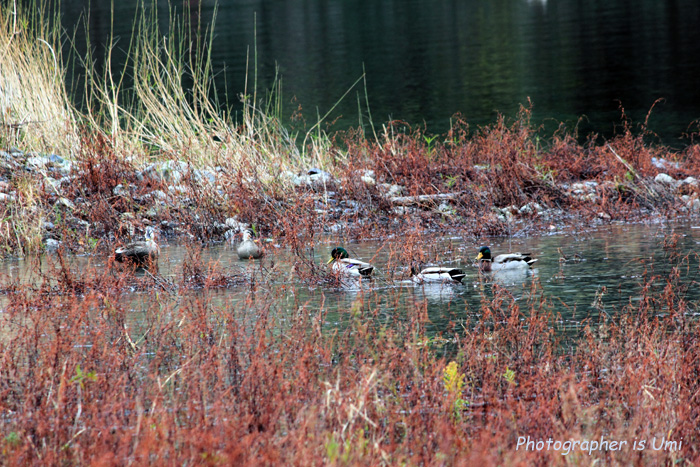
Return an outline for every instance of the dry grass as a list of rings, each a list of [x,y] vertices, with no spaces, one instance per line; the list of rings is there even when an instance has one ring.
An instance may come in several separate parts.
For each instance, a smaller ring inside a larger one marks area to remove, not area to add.
[[[112,270],[82,272],[83,280],[60,260],[44,285],[6,287],[0,366],[1,446],[4,462],[11,464],[115,464],[153,462],[211,464],[424,464],[428,465],[617,463],[689,465],[700,460],[696,374],[699,370],[700,338],[697,322],[688,318],[688,307],[679,273],[665,279],[648,274],[639,300],[631,303],[616,317],[588,323],[574,349],[559,346],[551,304],[542,299],[536,282],[529,300],[516,302],[504,289],[482,297],[480,318],[464,327],[455,325],[428,336],[425,304],[408,309],[405,316],[380,319],[380,308],[398,305],[398,294],[384,292],[360,296],[339,327],[329,325],[327,309],[298,303],[286,310],[277,308],[275,285],[265,284],[244,303],[213,305],[211,284],[193,295],[188,287],[195,270],[200,282],[202,272],[215,270],[198,263],[196,250],[175,296],[165,293],[147,277],[138,280]],[[562,452],[516,449],[520,436],[535,439],[628,441],[625,449]],[[141,294],[126,294],[135,279],[146,285],[145,310],[137,322],[131,315],[131,302]],[[673,449],[653,450],[650,443],[663,437],[679,443]],[[648,444],[645,450],[633,451],[632,442],[644,439]],[[666,288],[650,287],[656,281],[666,281]],[[679,268],[686,268],[687,259],[679,258]]]
[[[64,84],[66,75],[61,49],[62,33],[52,19],[54,14],[47,4],[22,6],[23,2],[3,2],[0,11],[0,146],[14,146],[49,153],[55,152],[69,156],[76,152],[77,134],[76,117]]]

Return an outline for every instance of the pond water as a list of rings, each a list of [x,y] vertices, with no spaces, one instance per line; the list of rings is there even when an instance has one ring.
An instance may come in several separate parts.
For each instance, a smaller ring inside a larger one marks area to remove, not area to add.
[[[543,296],[554,313],[560,315],[557,332],[575,336],[589,317],[595,324],[600,314],[614,315],[629,303],[637,300],[644,280],[654,278],[651,291],[662,292],[674,264],[680,264],[681,282],[688,286],[687,297],[691,314],[696,314],[700,297],[700,263],[695,252],[700,249],[700,225],[659,223],[651,225],[613,225],[593,231],[526,238],[500,238],[475,242],[456,235],[425,235],[410,241],[411,247],[433,259],[430,264],[462,267],[467,275],[463,284],[438,284],[416,285],[406,279],[406,261],[400,255],[408,243],[406,237],[344,244],[353,257],[372,262],[377,268],[374,280],[346,280],[341,287],[310,284],[300,279],[293,268],[299,259],[286,250],[267,244],[268,255],[261,261],[240,261],[231,245],[219,244],[208,247],[200,254],[204,264],[215,265],[220,271],[248,278],[239,285],[229,287],[169,294],[156,287],[129,294],[131,312],[128,321],[132,327],[144,330],[145,314],[155,299],[164,301],[203,300],[223,314],[230,307],[245,307],[252,323],[256,320],[259,307],[272,307],[282,321],[302,306],[315,315],[322,308],[326,313],[324,326],[331,329],[341,327],[363,310],[361,319],[387,324],[405,319],[408,310],[420,307],[427,317],[427,334],[435,337],[455,325],[468,325],[479,320],[482,300],[491,300],[497,287],[503,287],[516,301],[527,302],[528,298]],[[527,250],[538,260],[533,269],[525,274],[499,273],[483,278],[471,263],[479,246],[488,242],[493,253]],[[158,266],[161,277],[178,284],[188,252],[185,246],[163,242]],[[36,281],[37,260],[17,260],[0,262],[0,284]],[[104,268],[107,257],[68,257],[72,271],[78,272],[89,267]],[[308,252],[316,265],[323,265],[337,240],[327,239]],[[41,269],[46,271],[50,256],[41,259]],[[6,297],[0,295],[0,309],[6,304]],[[570,259],[566,262],[559,262],[562,255]]]
[[[609,137],[620,122],[620,102],[634,122],[642,122],[656,99],[665,99],[654,110],[648,126],[668,144],[677,144],[692,122],[700,118],[700,86],[696,85],[700,69],[700,3],[695,0],[660,1],[655,0],[588,2],[569,0],[473,0],[438,2],[427,0],[376,1],[278,0],[234,0],[222,2],[189,0],[183,3],[196,12],[190,23],[193,29],[200,19],[205,26],[210,22],[217,2],[219,6],[211,52],[218,91],[236,105],[246,82],[253,85],[253,51],[257,48],[257,81],[260,90],[271,89],[278,71],[282,79],[284,114],[287,118],[301,105],[309,126],[328,111],[365,71],[369,108],[376,125],[396,118],[418,126],[425,122],[430,133],[444,133],[449,127],[451,117],[459,111],[471,125],[493,124],[498,111],[511,118],[530,96],[534,104],[534,121],[553,131],[562,120],[571,128],[577,125],[581,136],[593,132]],[[127,46],[137,5],[142,0],[124,0],[117,2],[90,2],[86,0],[62,0],[63,24],[71,31],[89,3],[91,7],[88,28],[93,45],[106,42],[112,27],[119,42],[112,56],[119,60]],[[328,120],[338,119],[333,129],[341,129],[369,122],[362,83],[341,102]],[[165,28],[168,19],[167,2],[158,1],[160,24]],[[84,57],[84,34],[77,34],[78,49]]]

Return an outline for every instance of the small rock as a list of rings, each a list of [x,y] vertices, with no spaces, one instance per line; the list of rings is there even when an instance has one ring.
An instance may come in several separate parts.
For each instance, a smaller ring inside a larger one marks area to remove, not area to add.
[[[588,193],[595,190],[599,184],[594,181],[586,181],[584,182],[578,182],[571,184],[570,189],[572,193],[577,194]]]
[[[43,156],[32,156],[27,159],[25,165],[27,169],[41,169],[45,168],[50,161],[49,159]]]
[[[66,185],[70,185],[73,181],[73,177],[68,176],[64,176],[58,180],[59,185],[61,186]]]
[[[361,175],[361,180],[368,185],[375,185],[376,183],[376,182],[374,178],[363,175],[362,177]]]
[[[174,185],[169,185],[168,187],[168,191],[172,193],[180,194],[184,194],[189,192],[190,191],[188,187],[183,185],[178,185],[172,186]]]
[[[700,199],[695,198],[687,202],[687,206],[690,211],[694,213],[699,213],[700,211]]]
[[[333,224],[326,226],[325,230],[332,233],[339,233],[346,229],[346,225],[343,223],[335,223],[337,224]]]
[[[295,185],[301,185],[322,186],[334,180],[330,173],[317,168],[311,168],[304,175],[300,175],[293,179],[292,180]]]
[[[163,201],[167,199],[168,197],[168,195],[164,192],[161,190],[154,190],[151,194],[153,197],[159,200]]]
[[[55,154],[51,154],[47,157],[49,161],[50,162],[55,165],[61,165],[65,163],[65,161],[62,157]]]
[[[49,238],[45,240],[45,251],[48,253],[52,253],[56,251],[57,251],[60,246],[61,242],[54,239]]]
[[[361,173],[360,178],[363,182],[369,185],[374,185],[376,184],[375,173],[373,170],[366,170]]]
[[[55,226],[54,225],[52,222],[47,221],[43,221],[42,224],[43,229],[48,230],[53,230]]]
[[[695,187],[696,187],[700,186],[700,184],[696,178],[694,177],[690,176],[681,181],[682,186],[683,185],[689,185]]]
[[[0,193],[0,201],[4,202],[8,202],[15,201],[15,199],[16,199],[14,195],[5,193]]]
[[[59,166],[59,170],[61,174],[66,175],[70,174],[72,170],[73,166],[73,162],[65,160],[64,163]]]
[[[76,208],[74,203],[68,199],[64,197],[62,197],[58,199],[57,204],[61,205],[68,208],[68,209],[75,210],[75,208]]]
[[[377,186],[384,192],[385,197],[391,197],[400,196],[403,191],[403,187],[399,185],[393,184],[382,183]]]
[[[189,171],[189,165],[183,161],[168,160],[162,163],[159,170],[160,176],[163,180],[169,183],[176,184],[180,182]]]
[[[505,222],[507,223],[512,221],[514,217],[514,214],[518,213],[519,209],[515,206],[509,206],[502,208],[494,208],[494,211],[501,222]]]
[[[49,191],[53,193],[60,193],[61,183],[57,180],[49,176],[45,176],[43,179],[43,187],[45,191]]]
[[[438,207],[438,210],[439,212],[450,213],[454,211],[451,206],[443,201]]]
[[[250,224],[238,221],[235,217],[231,218],[227,218],[224,222],[229,228],[238,232],[242,231],[248,228],[250,228]]]
[[[136,176],[139,181],[144,181],[146,177],[147,178],[152,178],[151,176],[152,174],[155,170],[155,166],[152,164],[142,170],[137,172]]]
[[[11,170],[16,170],[20,165],[14,160],[13,156],[9,153],[4,151],[0,151],[0,168]]]
[[[655,178],[655,182],[674,187],[677,185],[677,181],[672,177],[667,174],[663,173],[659,173]]]
[[[601,211],[601,212],[598,213],[598,217],[601,219],[606,220],[611,220],[611,216],[607,213]]]
[[[656,168],[663,169],[671,168],[678,169],[680,168],[680,164],[677,162],[673,162],[665,160],[667,159],[652,157],[651,160],[652,163]]]
[[[217,180],[216,174],[209,170],[197,170],[197,169],[193,171],[193,175],[195,182],[202,184],[202,183],[215,184]]]
[[[162,177],[164,181],[172,183],[179,183],[183,178],[183,173],[177,170],[167,170],[162,173]]]
[[[144,214],[144,216],[150,219],[153,219],[159,216],[164,210],[164,208],[159,204],[157,204],[147,210]]]
[[[116,196],[126,196],[129,194],[129,190],[122,184],[118,184],[113,190],[113,194]]]
[[[542,210],[543,210],[542,206],[535,202],[530,202],[520,208],[519,212],[521,215],[525,215],[532,214],[539,215]]]
[[[281,178],[285,179],[291,183],[296,186],[300,186],[308,183],[310,181],[304,176],[297,175],[290,171],[286,171],[281,174]]]

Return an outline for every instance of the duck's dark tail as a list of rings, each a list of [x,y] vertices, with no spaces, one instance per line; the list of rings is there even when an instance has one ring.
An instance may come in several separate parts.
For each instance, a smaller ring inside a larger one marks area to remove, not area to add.
[[[453,280],[457,282],[462,283],[462,281],[466,275],[462,270],[457,269],[455,270],[450,272],[450,276]]]
[[[372,274],[374,267],[372,266],[368,266],[366,267],[360,267],[359,269],[360,275],[365,276],[369,276]]]

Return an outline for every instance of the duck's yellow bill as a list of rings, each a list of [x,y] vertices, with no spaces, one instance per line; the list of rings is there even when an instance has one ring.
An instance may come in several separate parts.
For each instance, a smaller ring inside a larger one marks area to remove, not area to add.
[[[331,257],[331,259],[326,263],[328,264],[332,263],[334,260],[335,259]]]
[[[480,252],[476,258],[476,260],[480,260],[483,256],[484,255]]]

